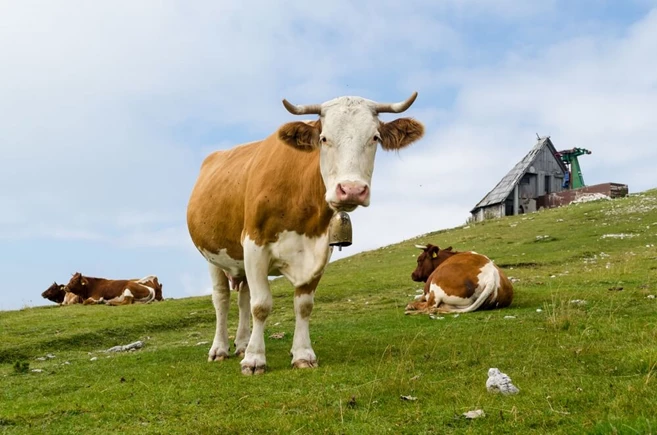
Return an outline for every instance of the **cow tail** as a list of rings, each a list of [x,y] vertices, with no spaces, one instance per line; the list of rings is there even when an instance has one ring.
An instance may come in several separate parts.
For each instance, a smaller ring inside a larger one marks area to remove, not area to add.
[[[492,279],[487,280],[484,288],[475,302],[465,308],[459,309],[450,310],[450,312],[455,313],[465,313],[472,312],[480,308],[491,295],[496,294],[498,289],[500,285],[500,277],[499,272],[495,267]]]

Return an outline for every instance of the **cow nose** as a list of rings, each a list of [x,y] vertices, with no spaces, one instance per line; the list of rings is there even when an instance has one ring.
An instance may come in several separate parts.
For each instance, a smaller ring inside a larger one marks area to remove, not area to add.
[[[369,195],[369,187],[365,184],[353,182],[343,182],[338,184],[336,188],[336,193],[338,201],[348,203],[356,203],[360,204],[364,203],[367,199]]]

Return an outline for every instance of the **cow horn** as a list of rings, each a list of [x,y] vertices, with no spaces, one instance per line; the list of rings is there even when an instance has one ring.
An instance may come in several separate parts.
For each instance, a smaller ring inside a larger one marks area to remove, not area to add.
[[[400,113],[406,111],[414,102],[417,97],[418,93],[414,92],[408,99],[402,102],[392,103],[377,103],[373,109],[378,113]]]
[[[424,250],[427,249],[427,246],[421,245],[415,245],[416,248]]]
[[[295,115],[316,114],[321,114],[321,104],[301,105],[295,105],[291,103],[284,98],[282,101],[286,109],[291,113]]]

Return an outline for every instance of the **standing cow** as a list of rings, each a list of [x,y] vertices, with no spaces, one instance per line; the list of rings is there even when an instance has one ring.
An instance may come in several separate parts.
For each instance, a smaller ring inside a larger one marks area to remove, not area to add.
[[[264,373],[266,365],[264,334],[265,322],[273,307],[268,276],[285,276],[295,288],[294,307],[296,323],[291,353],[293,368],[313,368],[318,364],[310,339],[309,320],[313,307],[315,290],[332,253],[328,235],[329,222],[336,211],[353,211],[359,206],[368,206],[375,154],[379,144],[385,150],[399,150],[420,139],[424,133],[424,125],[410,118],[400,118],[386,123],[377,118],[379,113],[401,113],[408,109],[418,96],[415,92],[407,101],[383,104],[358,97],[340,97],[321,104],[296,106],[283,99],[284,107],[294,115],[320,115],[315,121],[287,122],[265,139],[238,146],[230,150],[214,152],[205,159],[190,197],[187,213],[188,228],[193,243],[208,262],[213,286],[212,300],[216,311],[216,333],[209,354],[209,361],[227,359],[229,350],[227,323],[230,296],[229,279],[238,292],[239,321],[235,339],[236,355],[242,355],[241,372],[247,375]],[[253,331],[249,332],[249,307],[253,320]]]
[[[437,246],[429,244],[425,246],[415,245],[423,251],[417,258],[417,267],[411,275],[412,279],[417,282],[425,282],[424,292],[422,296],[406,306],[407,313],[433,312],[444,313],[464,313],[473,311],[507,307],[511,304],[513,297],[513,285],[503,272],[486,256],[473,252],[461,252],[453,251],[451,246],[442,250]]]

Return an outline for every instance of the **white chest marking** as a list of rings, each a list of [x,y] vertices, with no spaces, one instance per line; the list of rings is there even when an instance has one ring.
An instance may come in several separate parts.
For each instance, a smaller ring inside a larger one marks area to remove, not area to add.
[[[279,236],[278,241],[269,245],[271,260],[271,272],[278,271],[283,275],[296,287],[306,284],[322,273],[329,261],[333,250],[328,241],[328,232],[317,237],[310,237],[291,231],[283,231]]]

